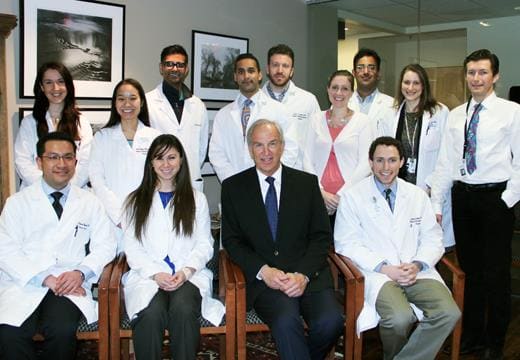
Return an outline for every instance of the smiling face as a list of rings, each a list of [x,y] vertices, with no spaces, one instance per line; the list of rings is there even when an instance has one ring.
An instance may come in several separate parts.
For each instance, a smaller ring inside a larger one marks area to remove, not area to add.
[[[62,140],[50,140],[45,143],[45,150],[41,157],[37,157],[37,164],[42,173],[43,178],[48,185],[57,190],[64,188],[69,183],[75,172],[76,159],[73,146],[70,142]]]
[[[402,79],[401,86],[401,91],[404,98],[407,102],[412,103],[415,107],[419,103],[423,89],[423,85],[418,74],[415,72],[410,70],[405,72]]]
[[[182,85],[189,72],[189,69],[186,58],[183,54],[170,54],[165,57],[163,61],[159,65],[160,73],[165,81],[171,86],[179,89]]]
[[[284,146],[277,128],[269,123],[256,127],[251,135],[251,142],[249,146],[249,151],[257,169],[266,176],[271,176],[280,167],[282,154],[283,154]]]
[[[181,167],[183,160],[178,150],[172,147],[171,147],[156,156],[152,161],[152,165],[153,169],[157,176],[159,183],[159,190],[164,191],[170,191],[173,184],[175,184],[175,179]]]
[[[293,75],[294,70],[292,61],[290,56],[282,54],[273,54],[269,60],[269,63],[267,67],[267,74],[270,80],[273,85],[280,88],[284,87],[289,82]]]
[[[379,71],[377,68],[377,63],[375,58],[371,56],[364,56],[358,60],[354,69],[354,73],[358,90],[359,91],[371,93],[377,86],[379,78]]]
[[[241,93],[248,98],[250,98],[259,91],[260,84],[262,77],[261,71],[257,68],[256,63],[253,59],[245,58],[246,59],[239,60],[236,64],[234,75],[234,79],[238,86]]]
[[[498,73],[494,75],[492,70],[491,61],[487,59],[484,60],[470,61],[466,64],[466,82],[473,98],[478,102],[483,101],[486,97],[492,93],[494,89],[494,85],[499,78],[499,74]]]
[[[53,69],[47,69],[44,74],[40,86],[43,92],[47,98],[50,104],[62,104],[67,96],[67,90],[66,86],[65,81],[62,76],[57,70]]]
[[[121,118],[121,121],[127,121],[136,120],[141,110],[142,102],[138,91],[135,87],[130,84],[123,84],[117,89],[116,96],[116,109]]]
[[[330,85],[327,87],[327,91],[330,103],[333,105],[331,106],[338,108],[347,106],[349,100],[353,93],[352,86],[347,76],[337,75],[330,81]]]
[[[382,145],[378,145],[375,150],[373,156],[369,161],[374,176],[384,185],[388,188],[393,183],[399,172],[399,169],[404,165],[404,159],[400,158],[398,149],[394,146]]]

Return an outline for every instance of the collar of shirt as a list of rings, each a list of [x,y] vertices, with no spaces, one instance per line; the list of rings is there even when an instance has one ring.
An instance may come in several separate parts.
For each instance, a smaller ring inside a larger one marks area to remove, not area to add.
[[[243,108],[244,104],[244,102],[248,99],[250,99],[252,102],[250,106],[252,109],[258,101],[260,96],[261,91],[258,91],[250,98],[245,97],[244,95],[240,93],[238,100],[238,104],[240,109]]]
[[[397,191],[397,177],[393,182],[389,188],[393,191],[390,193],[390,197],[393,205],[394,203],[395,205],[395,200]],[[373,176],[374,180],[375,183],[378,190],[382,195],[384,197],[386,196],[384,192],[388,187],[383,184],[378,180],[376,176]]]
[[[290,86],[290,82],[287,83],[281,91],[276,91],[272,88],[271,83],[269,80],[266,85],[267,92],[269,93],[270,97],[277,101],[282,102],[283,102],[288,91]]]
[[[379,93],[378,88],[376,88],[371,94],[367,96],[363,99],[356,90],[355,95],[357,98],[360,104],[366,105],[370,105],[374,100],[377,94]]]
[[[489,95],[481,102],[482,106],[482,108],[480,111],[488,109],[491,105],[496,99],[497,97],[495,92],[494,91]],[[475,106],[479,103],[473,98],[471,98],[470,105],[468,109],[468,116],[470,119],[472,115],[475,108]]]
[[[64,188],[59,190],[55,189],[46,183],[43,177],[41,181],[43,190],[50,202],[53,203],[54,199],[50,194],[57,191],[61,192],[63,195],[60,199],[60,203],[63,207],[68,197],[71,187],[70,183],[65,187]]]
[[[276,191],[278,208],[279,210],[280,196],[281,189],[282,173],[282,164],[271,176],[275,179],[274,184]],[[269,187],[269,183],[265,180],[267,176],[261,172],[257,169],[256,169],[262,195],[262,199],[265,204],[265,198]]]

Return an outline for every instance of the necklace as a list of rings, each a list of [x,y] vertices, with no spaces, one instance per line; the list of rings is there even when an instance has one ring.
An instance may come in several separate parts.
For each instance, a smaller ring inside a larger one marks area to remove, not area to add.
[[[344,127],[351,119],[351,118],[353,111],[349,109],[346,112],[345,116],[339,119],[333,119],[331,110],[328,110],[326,114],[326,118],[328,126],[335,128]]]

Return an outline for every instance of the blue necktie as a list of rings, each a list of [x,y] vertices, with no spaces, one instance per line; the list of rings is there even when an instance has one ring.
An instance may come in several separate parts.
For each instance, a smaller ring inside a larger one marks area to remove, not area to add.
[[[465,152],[466,165],[468,173],[471,174],[477,169],[476,160],[477,134],[477,128],[479,121],[479,113],[482,108],[482,104],[480,103],[475,105],[474,111],[471,118],[467,131],[466,145]]]
[[[247,126],[250,116],[251,112],[250,105],[252,104],[252,100],[247,98],[244,102],[242,110],[241,119],[243,134],[244,139],[245,139]]]
[[[51,196],[54,200],[52,204],[52,206],[54,209],[57,215],[58,219],[60,219],[63,211],[63,208],[59,201],[60,199],[63,195],[63,193],[57,191],[50,194]]]
[[[172,275],[176,274],[175,273],[175,266],[171,260],[170,261],[169,255],[165,255],[167,256],[163,259],[168,265],[171,269],[172,271]]]
[[[268,220],[273,240],[276,241],[276,237],[278,218],[278,211],[276,189],[274,183],[275,179],[270,176],[265,179],[269,184],[269,187],[266,195],[265,202],[265,206]]]
[[[391,199],[390,194],[391,196],[392,190],[389,188],[388,188],[384,190],[385,195],[385,199],[387,202],[392,212],[393,212],[393,208]]]

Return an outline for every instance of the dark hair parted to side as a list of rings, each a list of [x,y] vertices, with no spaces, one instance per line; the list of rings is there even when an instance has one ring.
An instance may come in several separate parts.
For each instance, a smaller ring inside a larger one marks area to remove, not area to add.
[[[166,47],[161,51],[160,60],[161,62],[165,61],[165,58],[170,55],[176,54],[180,54],[184,56],[185,57],[185,61],[187,64],[188,60],[188,55],[184,47],[178,44],[173,44],[175,45],[170,45]]]
[[[418,112],[421,117],[424,111],[426,111],[432,115],[435,113],[436,109],[440,105],[437,101],[432,94],[428,76],[425,70],[421,65],[417,64],[409,64],[402,69],[397,87],[396,96],[394,103],[394,105],[397,109],[405,99],[401,89],[401,85],[406,72],[411,71],[417,74],[421,83],[423,87],[418,106]]]
[[[380,69],[381,59],[380,57],[375,50],[370,49],[366,48],[361,48],[356,54],[353,59],[353,69],[355,70],[358,61],[362,58],[367,56],[369,57],[373,57],[376,61],[377,70],[379,71]]]
[[[464,67],[464,72],[466,72],[468,62],[473,61],[486,60],[490,60],[493,77],[499,73],[499,60],[497,56],[493,53],[487,49],[480,49],[475,51],[474,51],[465,58],[463,63]]]
[[[250,53],[241,53],[243,54],[239,54],[235,59],[234,64],[234,72],[236,72],[238,62],[245,59],[250,59],[254,61],[255,62],[257,71],[260,71],[260,67],[258,59],[252,54]]]
[[[55,132],[51,132],[44,135],[40,137],[36,145],[37,155],[40,158],[45,152],[45,144],[50,141],[64,141],[68,142],[72,145],[74,153],[76,153],[77,147],[73,138],[69,134],[64,132],[57,131]]]
[[[294,53],[292,49],[287,45],[283,44],[279,44],[272,47],[268,50],[267,63],[268,65],[270,62],[270,60],[273,55],[277,54],[286,55],[290,57],[292,62],[292,67],[294,67]]]
[[[104,127],[105,128],[113,127],[121,122],[121,116],[117,111],[116,106],[117,92],[120,87],[124,85],[130,85],[134,87],[138,92],[141,102],[141,107],[140,111],[138,115],[138,119],[146,126],[150,126],[149,116],[147,104],[146,97],[144,90],[141,85],[137,80],[130,78],[122,80],[114,87],[111,103],[111,111],[109,120]]]
[[[38,139],[49,132],[46,116],[49,106],[49,102],[42,88],[44,75],[47,70],[56,70],[63,78],[67,90],[67,94],[64,100],[64,106],[61,117],[56,130],[67,133],[75,140],[80,140],[78,129],[80,125],[79,117],[80,113],[76,105],[74,84],[72,76],[67,68],[63,64],[56,62],[49,62],[42,65],[39,69],[34,83],[33,90],[35,96],[35,100],[33,108],[33,116],[36,121]]]
[[[335,77],[340,76],[346,76],[349,81],[351,85],[351,90],[354,91],[354,84],[355,84],[353,75],[350,71],[346,70],[335,70],[329,77],[327,83],[327,87],[330,87],[331,83]]]
[[[387,136],[383,136],[375,139],[371,144],[369,150],[369,159],[372,160],[376,149],[378,145],[389,146],[393,146],[397,148],[399,154],[399,158],[402,159],[404,158],[404,150],[402,145],[400,141],[392,137]]]
[[[192,186],[187,157],[184,149],[178,138],[170,134],[164,134],[157,137],[152,143],[148,151],[144,167],[143,179],[139,187],[128,196],[125,202],[125,208],[129,222],[133,224],[135,235],[138,240],[141,241],[147,225],[153,200],[154,193],[157,187],[159,180],[152,164],[152,160],[162,156],[170,149],[174,149],[179,152],[181,159],[181,163],[179,171],[172,181],[175,189],[175,193],[169,207],[174,208],[172,223],[177,235],[191,236],[193,234],[195,218],[195,200]]]

